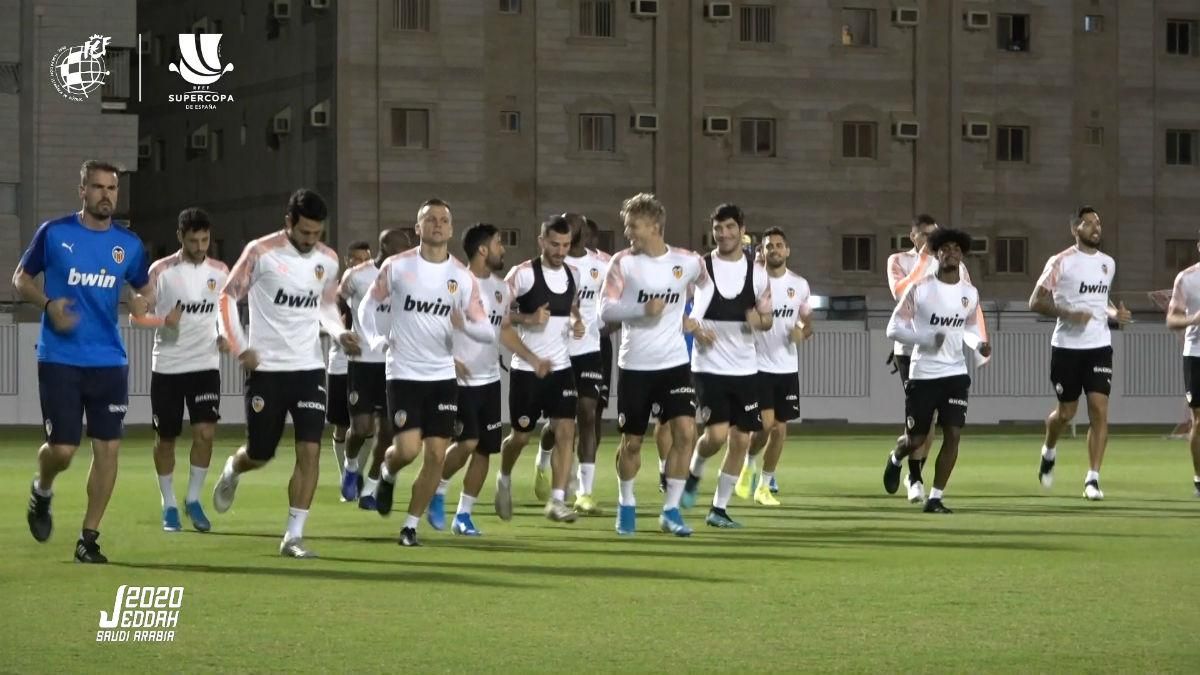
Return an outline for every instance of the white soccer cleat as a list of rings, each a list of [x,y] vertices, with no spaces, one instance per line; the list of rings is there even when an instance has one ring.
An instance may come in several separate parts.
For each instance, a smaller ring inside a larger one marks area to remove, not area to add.
[[[1099,501],[1104,499],[1104,495],[1102,491],[1099,487],[1097,481],[1090,481],[1086,483],[1083,496],[1090,501]]]
[[[925,501],[925,492],[922,482],[909,483],[906,479],[907,489],[907,498],[910,503],[917,504]]]
[[[512,520],[513,510],[511,491],[511,484],[507,485],[502,485],[498,479],[494,501],[494,505],[497,516],[502,520],[508,521]]]
[[[214,510],[218,513],[224,513],[228,511],[234,500],[238,483],[238,476],[232,471],[234,458],[230,456],[227,460],[225,467],[214,487],[213,494],[213,502]]]
[[[577,515],[574,510],[567,506],[564,502],[557,500],[549,500],[544,509],[545,516],[550,520],[556,522],[560,522],[571,523],[576,521]]]
[[[317,554],[305,546],[303,538],[285,539],[281,541],[280,550],[280,555],[284,557],[299,558],[318,558]]]

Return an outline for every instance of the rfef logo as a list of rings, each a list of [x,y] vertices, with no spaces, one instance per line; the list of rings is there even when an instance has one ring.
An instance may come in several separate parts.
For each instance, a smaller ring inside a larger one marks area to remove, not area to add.
[[[122,585],[117,590],[112,613],[101,610],[96,642],[169,642],[173,641],[184,594],[184,587],[149,586],[145,587]]]
[[[54,87],[64,98],[77,102],[86,100],[90,94],[105,85],[105,79],[110,73],[105,59],[107,46],[113,38],[95,34],[80,45],[61,47],[50,60],[51,82]]]

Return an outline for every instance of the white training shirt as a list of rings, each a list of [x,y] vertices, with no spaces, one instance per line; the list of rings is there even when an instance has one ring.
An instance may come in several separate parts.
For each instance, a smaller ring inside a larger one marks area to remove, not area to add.
[[[1072,324],[1061,318],[1057,320],[1052,339],[1052,346],[1061,348],[1083,350],[1111,346],[1111,336],[1108,324],[1109,295],[1116,268],[1114,259],[1102,252],[1087,254],[1073,246],[1049,258],[1036,285],[1051,291],[1055,305],[1075,311],[1083,310],[1091,313],[1092,319],[1083,325]]]
[[[806,319],[813,313],[809,303],[810,293],[809,284],[804,278],[790,270],[785,270],[784,274],[778,277],[769,276],[773,318],[772,328],[767,331],[754,331],[754,337],[758,371],[777,374],[798,374],[798,360],[797,345],[790,339],[790,332],[802,319]]]
[[[898,302],[905,289],[920,279],[936,276],[939,266],[936,256],[930,253],[918,253],[917,248],[889,255],[887,267],[888,271],[888,284],[894,299]],[[913,347],[896,341],[892,352],[897,355],[912,355]],[[959,270],[961,279],[973,284],[966,263],[960,263]],[[982,309],[976,319],[980,322],[981,334],[986,335],[986,331],[983,327]],[[981,364],[987,361],[981,359]]]
[[[942,282],[934,276],[924,278],[907,289],[891,315],[886,332],[889,339],[915,345],[910,365],[910,379],[927,380],[967,374],[968,370],[964,351],[964,332],[976,333],[977,319],[978,293],[974,286],[962,280],[952,284]],[[934,346],[936,333],[945,333],[945,339],[940,349]]]
[[[480,386],[501,380],[499,344],[498,339],[502,323],[508,312],[511,299],[508,284],[501,278],[495,275],[490,275],[486,278],[477,278],[482,305],[487,315],[487,321],[493,327],[497,340],[491,343],[481,343],[456,330],[452,337],[454,358],[463,363],[468,372],[468,377],[457,379],[460,386]]]
[[[717,321],[704,318],[704,313],[696,311],[695,305],[702,302],[706,308],[710,306],[715,292],[725,299],[735,299],[743,292],[747,274],[747,261],[743,253],[736,261],[729,261],[719,258],[714,250],[712,254],[713,282],[706,290],[697,290],[694,305],[690,316],[700,322],[703,328],[712,330],[716,339],[711,347],[705,347],[697,341],[693,343],[691,358],[691,372],[726,375],[754,375],[758,369],[754,332],[744,318],[739,321]],[[771,288],[765,268],[761,265],[751,265],[751,276],[756,310],[763,314],[771,311]]]
[[[530,351],[542,358],[551,361],[553,371],[571,368],[569,342],[580,342],[572,336],[572,316],[550,316],[545,325],[515,325],[518,335]],[[510,269],[506,279],[513,302],[533,288],[535,277],[532,260],[528,260]],[[565,264],[556,270],[542,263],[542,272],[547,286],[552,293],[560,294],[568,290],[568,273],[578,280],[578,273]],[[533,366],[514,353],[512,357],[511,368],[515,370],[535,371]]]
[[[599,295],[611,257],[606,253],[588,249],[584,255],[579,257],[567,256],[564,262],[577,272],[575,277],[580,315],[586,326],[585,336],[580,340],[571,340],[569,344],[570,356],[598,353],[600,349],[600,334],[602,323],[599,319]]]
[[[1195,264],[1179,272],[1175,279],[1172,292],[1171,303],[1190,315],[1200,310],[1200,264]],[[1184,342],[1182,352],[1184,356],[1200,356],[1200,326],[1191,325],[1186,328],[1184,334]]]
[[[256,350],[259,360],[258,370],[269,372],[318,370],[325,368],[320,339],[322,327],[335,340],[346,331],[336,308],[338,257],[332,249],[319,243],[307,253],[299,253],[282,230],[253,241],[246,246],[230,274],[220,296],[221,327],[233,354],[239,355],[248,348]],[[249,336],[245,334],[239,319],[237,302],[249,296]]]
[[[351,309],[354,329],[360,337],[361,355],[349,359],[358,362],[382,364],[386,361],[382,351],[370,348],[366,343],[357,315],[359,307],[369,291],[379,273],[379,268],[373,259],[359,264],[345,272],[339,287],[339,294],[347,303]],[[391,310],[389,303],[376,304],[376,323],[378,330],[385,331],[390,328]]]
[[[156,328],[152,356],[152,372],[170,374],[215,370],[219,368],[218,328],[217,309],[220,291],[225,285],[229,273],[225,263],[206,257],[199,265],[188,262],[179,251],[157,261],[149,269],[149,285],[153,291],[154,305],[151,312],[140,318],[131,317],[131,322],[137,325]],[[178,325],[170,328],[164,324],[165,317],[179,304],[182,312]]]
[[[669,246],[663,255],[652,256],[626,248],[612,257],[601,291],[600,318],[605,323],[622,323],[622,328],[618,356],[618,368],[629,370],[658,371],[688,364],[689,358],[683,332],[684,306],[687,300],[689,285],[695,285],[698,292],[711,284],[706,268],[701,257],[692,251]],[[651,298],[660,298],[666,303],[663,312],[655,317],[646,317],[644,306]],[[699,307],[700,314],[708,308],[697,300],[693,308]]]

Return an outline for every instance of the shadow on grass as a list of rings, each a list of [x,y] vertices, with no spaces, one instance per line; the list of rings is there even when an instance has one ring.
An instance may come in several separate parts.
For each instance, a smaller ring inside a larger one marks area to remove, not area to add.
[[[324,560],[352,563],[389,565],[395,564],[412,565],[428,565],[443,569],[477,570],[492,573],[526,574],[536,576],[549,576],[601,578],[636,579],[664,581],[721,582],[730,580],[718,577],[700,576],[668,570],[598,566],[594,565],[582,566],[526,565],[497,563],[493,562],[473,563],[438,560],[423,562],[352,558],[325,557]]]
[[[299,560],[289,561],[296,566],[284,567],[263,567],[175,563],[143,563],[109,562],[108,566],[135,569],[143,569],[176,572],[259,576],[273,576],[338,581],[392,582],[399,581],[487,587],[531,588],[535,586],[501,581],[491,578],[477,578],[454,573],[441,573],[430,571],[410,571],[400,568],[392,572],[372,572],[314,567],[323,560],[340,560],[336,558],[318,558],[314,560]]]

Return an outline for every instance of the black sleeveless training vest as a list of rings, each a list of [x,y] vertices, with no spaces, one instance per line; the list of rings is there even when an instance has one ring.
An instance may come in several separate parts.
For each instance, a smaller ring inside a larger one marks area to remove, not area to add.
[[[568,281],[567,289],[562,293],[554,293],[546,283],[540,256],[532,261],[532,267],[534,275],[534,284],[527,292],[517,298],[518,310],[523,314],[534,314],[539,307],[548,303],[551,316],[570,316],[576,293],[576,285],[568,268],[564,267],[567,273]]]
[[[754,267],[754,261],[748,256],[744,256],[747,266],[746,274],[742,290],[738,295],[731,299],[722,296],[716,282],[711,252],[704,256],[704,261],[711,281],[714,285],[714,294],[712,300],[705,313],[704,319],[714,321],[746,322],[746,311],[756,306],[753,281]]]

